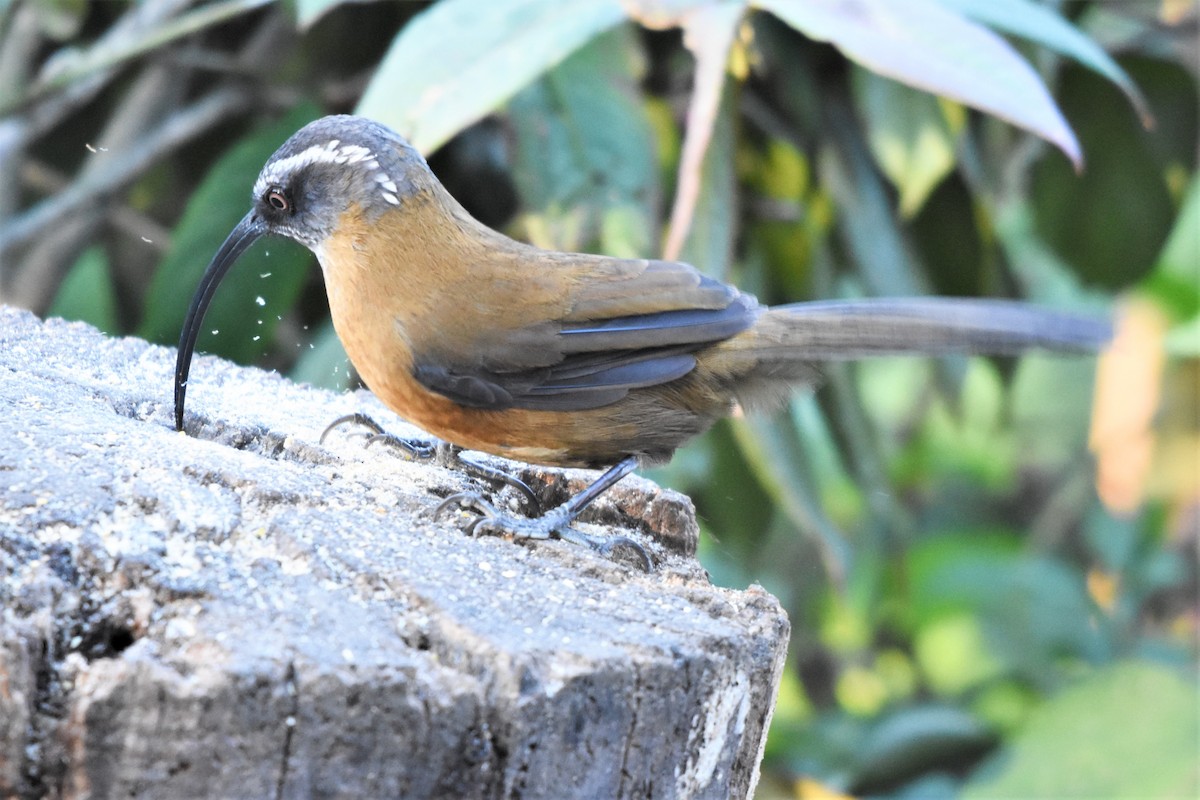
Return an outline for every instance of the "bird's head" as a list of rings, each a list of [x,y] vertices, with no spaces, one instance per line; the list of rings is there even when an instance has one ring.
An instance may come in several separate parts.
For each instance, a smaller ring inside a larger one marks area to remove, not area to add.
[[[285,236],[313,249],[333,233],[341,214],[353,205],[372,217],[399,206],[419,188],[416,183],[427,171],[424,160],[410,144],[388,127],[361,117],[341,115],[325,117],[309,124],[288,139],[264,165],[252,189],[252,209],[243,222],[251,231]]]
[[[224,275],[252,243],[266,234],[288,237],[315,251],[335,232],[341,215],[353,206],[371,222],[385,212],[401,207],[411,196],[425,189],[432,178],[424,159],[405,139],[384,125],[361,117],[342,115],[324,117],[305,126],[287,140],[265,164],[254,184],[250,209],[219,248],[202,277],[193,298],[180,338],[175,385],[175,427],[181,431],[187,378],[194,349],[205,312]]]

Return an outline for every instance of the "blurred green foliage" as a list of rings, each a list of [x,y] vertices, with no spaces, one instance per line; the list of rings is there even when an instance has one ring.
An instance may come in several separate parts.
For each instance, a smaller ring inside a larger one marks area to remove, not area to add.
[[[1177,797],[1198,795],[1196,657],[1200,314],[1200,217],[1195,4],[949,0],[848,3],[634,3],[537,0],[348,3],[337,0],[83,3],[0,1],[0,299],[173,345],[199,272],[242,213],[259,166],[292,131],[323,113],[360,111],[395,126],[420,146],[451,191],[485,222],[543,246],[627,255],[661,255],[664,242],[682,241],[682,257],[773,302],[846,295],[928,293],[1017,296],[1063,307],[1106,310],[1130,293],[1160,309],[1167,327],[1131,360],[1162,367],[1094,382],[1092,359],[881,360],[829,369],[822,392],[797,396],[779,416],[729,420],[652,475],[694,497],[702,524],[702,559],[719,584],[761,583],[783,600],[793,622],[792,646],[764,762],[763,798],[866,794],[897,797],[1004,796]],[[246,254],[213,304],[202,348],[336,389],[352,385],[349,366],[328,322],[313,258],[294,244],[273,241]],[[1116,408],[1127,438],[1098,435],[1092,405]],[[1118,503],[1096,466],[1117,476],[1128,503]],[[1159,415],[1124,413],[1126,393]]]

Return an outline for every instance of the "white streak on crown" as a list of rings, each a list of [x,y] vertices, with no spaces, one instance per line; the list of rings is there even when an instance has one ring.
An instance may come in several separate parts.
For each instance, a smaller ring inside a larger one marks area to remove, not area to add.
[[[322,145],[314,145],[300,152],[267,164],[256,181],[253,191],[255,197],[259,197],[272,186],[285,184],[290,174],[316,163],[346,165],[362,163],[371,173],[385,201],[393,205],[399,205],[396,184],[381,167],[375,155],[365,146],[350,144],[343,144],[336,138]]]

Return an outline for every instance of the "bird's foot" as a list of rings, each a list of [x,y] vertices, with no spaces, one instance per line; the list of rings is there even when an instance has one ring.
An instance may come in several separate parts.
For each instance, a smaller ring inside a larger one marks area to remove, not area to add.
[[[319,438],[319,444],[324,444],[329,434],[339,427],[354,425],[368,429],[369,433],[353,434],[363,436],[366,440],[368,446],[375,443],[385,444],[416,460],[429,460],[437,457],[437,443],[425,440],[404,438],[388,433],[369,416],[359,413],[352,413],[336,419],[326,427]]]
[[[320,444],[336,428],[346,425],[354,425],[368,429],[365,435],[367,446],[378,443],[388,446],[415,460],[431,461],[447,468],[459,468],[473,476],[494,485],[506,485],[515,489],[521,496],[529,514],[525,519],[503,513],[477,492],[461,492],[447,497],[436,509],[435,518],[456,507],[473,511],[479,515],[465,525],[466,533],[475,536],[486,534],[510,536],[523,539],[546,539],[554,537],[588,548],[608,558],[618,550],[630,550],[645,571],[652,570],[652,562],[647,552],[638,542],[623,536],[604,537],[580,532],[570,524],[595,497],[634,468],[635,460],[629,457],[611,469],[591,486],[562,505],[543,513],[536,495],[526,483],[502,470],[475,459],[458,447],[439,440],[408,439],[388,433],[368,415],[354,413],[339,418],[330,424],[320,436]]]
[[[472,458],[459,447],[440,440],[409,439],[388,433],[369,416],[357,412],[335,419],[322,433],[319,442],[323,444],[328,434],[335,429],[344,425],[357,425],[371,432],[364,434],[367,446],[378,443],[392,448],[410,459],[431,462],[450,469],[458,468],[475,477],[494,485],[507,485],[516,490],[521,496],[530,514],[536,516],[541,514],[541,506],[534,492],[526,483],[502,470]]]
[[[645,572],[652,571],[652,562],[645,548],[633,539],[623,536],[602,536],[587,534],[570,526],[574,515],[566,503],[539,516],[528,518],[520,518],[501,512],[479,494],[471,492],[462,492],[447,497],[435,510],[435,518],[443,515],[452,509],[457,508],[475,512],[478,516],[464,526],[464,530],[471,536],[489,535],[510,536],[516,539],[542,540],[555,537],[573,544],[584,546],[605,557],[610,557],[619,549],[630,550]]]

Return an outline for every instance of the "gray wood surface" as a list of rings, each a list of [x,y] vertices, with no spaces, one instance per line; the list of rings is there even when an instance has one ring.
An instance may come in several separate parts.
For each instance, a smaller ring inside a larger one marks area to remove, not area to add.
[[[458,471],[410,461],[344,433],[319,446],[320,430],[341,413],[364,411],[395,432],[412,433],[366,393],[334,395],[205,356],[192,365],[187,436],[171,430],[172,350],[0,306],[0,797],[277,798],[337,797],[560,798],[746,797],[752,792],[786,647],[789,624],[776,600],[757,587],[737,592],[713,587],[693,557],[697,525],[688,499],[630,477],[601,501],[586,528],[638,537],[658,563],[652,574],[560,541],[522,543],[463,535],[461,518],[433,519],[440,497],[457,490],[491,488]],[[549,499],[584,484],[592,473],[526,468],[523,475]],[[496,501],[515,502],[506,488]]]

